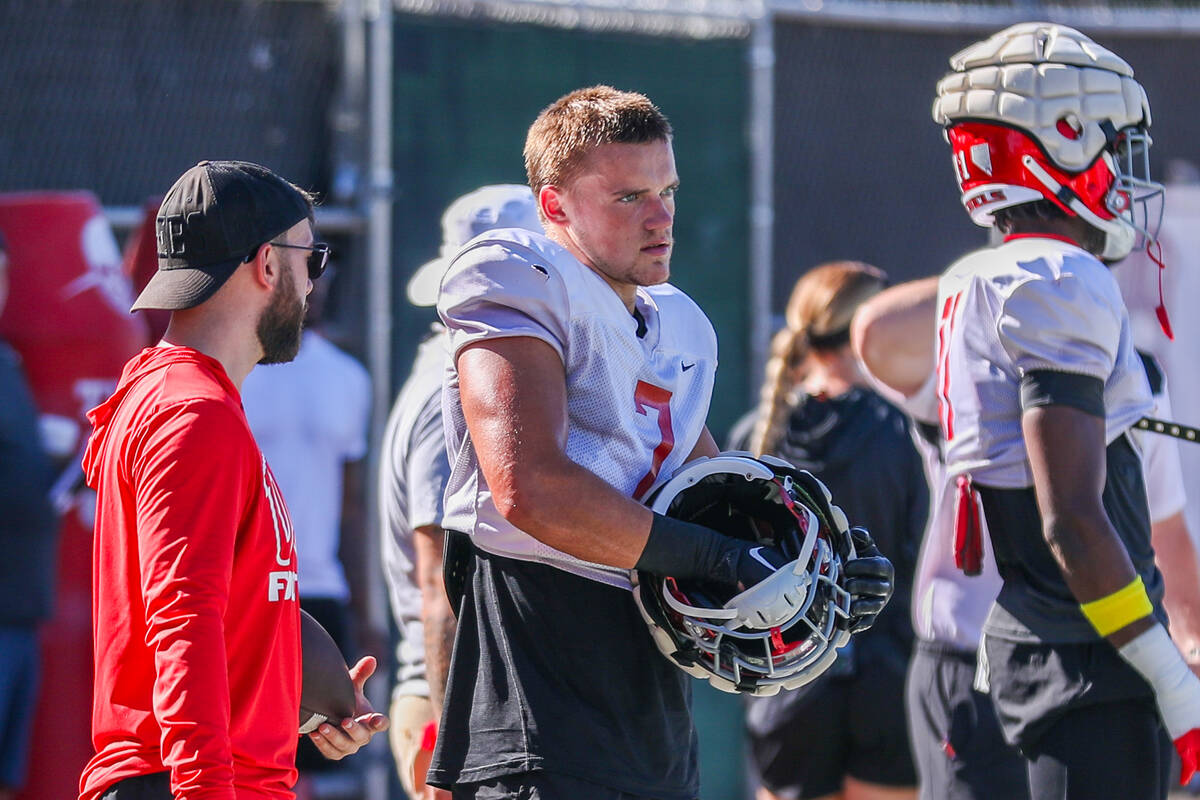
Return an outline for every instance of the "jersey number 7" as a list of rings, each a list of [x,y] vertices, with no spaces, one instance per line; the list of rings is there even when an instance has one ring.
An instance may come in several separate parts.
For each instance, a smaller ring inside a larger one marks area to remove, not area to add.
[[[635,390],[635,410],[643,416],[647,415],[647,408],[654,408],[657,412],[657,417],[660,434],[660,441],[653,451],[650,469],[637,485],[633,496],[640,499],[654,483],[662,465],[675,445],[669,404],[672,394],[669,390],[638,380]]]

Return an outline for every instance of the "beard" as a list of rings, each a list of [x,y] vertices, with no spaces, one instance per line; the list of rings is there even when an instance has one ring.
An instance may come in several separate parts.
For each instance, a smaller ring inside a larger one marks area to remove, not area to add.
[[[285,268],[268,305],[261,313],[255,330],[264,353],[258,364],[273,364],[290,362],[295,358],[300,348],[303,323],[306,311],[306,301],[297,297],[296,284],[290,269]]]

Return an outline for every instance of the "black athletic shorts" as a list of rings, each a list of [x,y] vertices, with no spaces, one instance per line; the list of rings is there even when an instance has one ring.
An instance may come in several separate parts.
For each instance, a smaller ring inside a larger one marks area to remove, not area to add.
[[[542,771],[535,771],[503,776],[494,780],[455,785],[452,790],[453,800],[656,800],[651,798],[624,792],[558,773]]]
[[[788,800],[819,797],[841,791],[843,780],[847,774],[860,781],[894,787],[915,787],[916,775],[910,750],[904,703],[905,660],[897,655],[893,662],[877,661],[858,664],[853,675],[845,677],[823,677],[805,687],[772,696],[748,699],[747,727],[751,776],[779,797]]]
[[[1172,755],[1174,748],[1161,724],[1155,705],[1142,698],[1077,708],[1059,718],[1038,741],[1036,749],[1029,752],[1028,776],[1034,800],[1165,800],[1178,774]]]
[[[990,693],[1007,740],[1019,747],[1029,764],[1030,789],[1034,800],[1086,798],[1124,800],[1162,800],[1170,787],[1165,780],[1174,747],[1163,729],[1150,687],[1107,641],[1053,644],[1016,642],[984,635]]]
[[[930,642],[919,642],[910,663],[906,698],[911,740],[919,777],[921,800],[1029,800],[1025,760],[1016,749],[1005,742],[990,697],[973,689],[976,653]]]

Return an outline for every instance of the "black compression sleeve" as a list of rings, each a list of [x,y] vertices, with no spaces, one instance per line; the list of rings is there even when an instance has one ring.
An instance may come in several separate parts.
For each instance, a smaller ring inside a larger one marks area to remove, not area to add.
[[[737,584],[737,566],[742,547],[739,541],[702,526],[668,517],[655,513],[647,542],[635,568],[660,575],[667,575],[678,578],[703,578],[731,585]]]
[[[1103,398],[1104,385],[1100,379],[1079,374],[1050,370],[1031,370],[1022,377],[1020,387],[1020,403],[1023,411],[1039,406],[1052,405],[1064,405],[1075,408],[1085,413],[1103,418],[1105,414]]]

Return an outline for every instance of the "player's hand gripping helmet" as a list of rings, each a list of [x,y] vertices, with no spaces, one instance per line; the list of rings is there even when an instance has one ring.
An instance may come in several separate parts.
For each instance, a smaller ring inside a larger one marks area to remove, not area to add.
[[[796,688],[816,678],[836,660],[836,649],[846,643],[851,596],[844,587],[843,563],[854,557],[854,546],[844,512],[830,504],[829,492],[815,477],[775,458],[738,452],[692,461],[673,476],[648,501],[655,512],[706,526],[723,534],[776,548],[790,560],[772,575],[740,594],[716,583],[698,580],[684,581],[636,570],[633,577],[635,602],[649,626],[657,647],[683,670],[725,691],[771,696],[783,688]]]
[[[990,228],[996,210],[1043,199],[1105,233],[1102,259],[1116,261],[1155,238],[1162,214],[1162,185],[1150,180],[1148,152],[1151,117],[1146,93],[1125,61],[1072,28],[1048,23],[1022,23],[1006,29],[953,55],[949,61],[953,70],[938,83],[932,118],[945,127],[964,204],[975,223]]]

